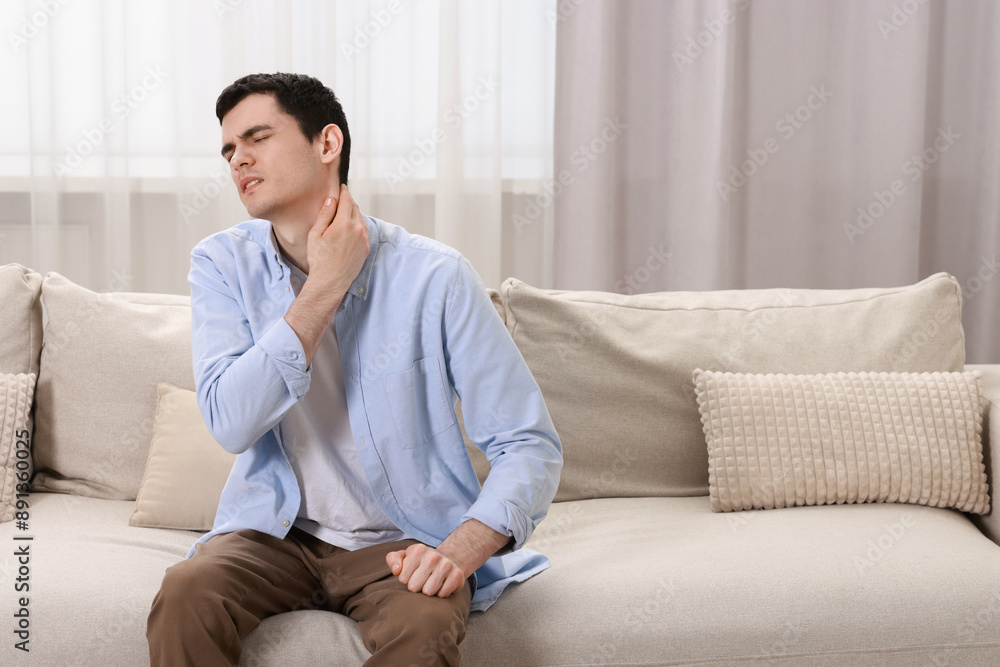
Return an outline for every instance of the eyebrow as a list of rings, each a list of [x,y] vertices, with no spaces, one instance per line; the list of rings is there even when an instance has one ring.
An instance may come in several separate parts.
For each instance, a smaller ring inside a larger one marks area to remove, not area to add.
[[[246,139],[259,132],[267,130],[273,130],[272,126],[264,124],[259,124],[249,128],[239,135],[239,139]],[[225,158],[227,153],[233,151],[236,146],[232,143],[227,143],[222,147],[221,152],[222,157]]]

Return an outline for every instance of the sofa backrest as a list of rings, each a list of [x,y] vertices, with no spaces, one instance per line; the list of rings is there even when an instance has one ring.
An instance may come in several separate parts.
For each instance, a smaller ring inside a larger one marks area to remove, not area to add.
[[[661,293],[629,296],[600,292],[542,290],[509,278],[499,291],[507,327],[539,384],[563,445],[565,463],[556,501],[612,496],[687,496],[708,494],[708,456],[692,379],[694,369],[752,373],[815,373],[845,371],[962,371],[964,366],[964,337],[961,321],[961,289],[954,278],[942,272],[907,287],[839,290],[805,290],[783,289]]]
[[[3,312],[0,322],[0,373],[38,373],[39,355],[42,343],[42,309],[39,300],[42,278],[40,274],[18,264],[0,265],[0,302]]]
[[[751,372],[822,372],[842,370],[957,371],[964,367],[964,348],[959,287],[954,278],[939,273],[908,287],[852,290],[762,290],[666,293],[629,296],[595,292],[571,292],[536,289],[512,279],[491,297],[539,383],[562,441],[566,461],[557,500],[612,496],[706,495],[708,458],[691,377],[694,368]],[[191,360],[189,299],[183,296],[127,293],[97,294],[55,274],[48,274],[40,291],[49,315],[36,394],[35,459],[38,469],[34,488],[121,499],[134,498],[140,485],[151,439],[159,381],[194,389]],[[0,289],[12,280],[27,304],[15,311],[4,302],[5,325],[14,311],[28,361],[39,358],[27,322],[41,322],[36,300],[26,296],[41,277],[20,268],[15,278],[0,270]],[[481,478],[488,470],[480,453],[476,461]]]

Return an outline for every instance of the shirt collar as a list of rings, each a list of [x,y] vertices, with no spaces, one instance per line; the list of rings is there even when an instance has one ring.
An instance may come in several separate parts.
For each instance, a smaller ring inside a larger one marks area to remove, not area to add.
[[[374,218],[366,215],[365,217],[368,227],[369,252],[361,270],[353,282],[349,292],[362,299],[367,300],[370,290],[372,268],[376,258],[380,245],[380,232],[379,227]]]
[[[380,244],[380,237],[379,228],[374,217],[364,215],[368,228],[369,251],[362,268],[347,292],[366,301],[370,292],[371,272]],[[287,261],[281,254],[277,244],[272,226],[268,223],[265,243],[267,250],[268,261],[274,263],[280,278],[284,278],[284,273],[289,270]]]

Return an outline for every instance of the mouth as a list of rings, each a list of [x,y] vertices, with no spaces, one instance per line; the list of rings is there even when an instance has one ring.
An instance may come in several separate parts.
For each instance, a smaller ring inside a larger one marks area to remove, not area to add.
[[[258,187],[263,181],[263,179],[257,178],[245,178],[241,180],[241,190],[243,194],[247,194]]]

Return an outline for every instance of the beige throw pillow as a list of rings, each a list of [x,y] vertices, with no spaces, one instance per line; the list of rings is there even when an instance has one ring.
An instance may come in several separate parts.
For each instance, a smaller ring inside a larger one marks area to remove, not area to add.
[[[198,409],[195,392],[161,382],[157,387],[158,397],[152,440],[143,480],[129,524],[135,526],[209,531],[212,527],[221,495],[236,456],[225,451],[212,437]]]
[[[563,445],[565,463],[555,501],[618,496],[691,496],[708,494],[707,457],[696,401],[689,382],[696,367],[738,372],[827,373],[841,371],[963,371],[966,345],[961,324],[961,289],[954,276],[937,274],[906,287],[832,290],[786,289],[732,290],[625,295],[600,292],[541,290],[509,278],[501,288],[506,325],[539,385]]]
[[[30,483],[32,471],[31,452],[31,432],[29,419],[36,376],[32,374],[0,374],[0,465],[2,465],[2,478],[0,484],[0,522],[6,522],[14,519],[17,508],[17,485]]]
[[[708,448],[710,497],[713,511],[868,502],[899,502],[953,508],[981,515],[990,510],[981,438],[982,422],[978,374],[973,372],[893,373],[851,372],[809,375],[729,373],[697,370],[693,373],[698,404]]]
[[[48,314],[35,399],[34,489],[110,499],[135,500],[140,486],[153,428],[159,381],[194,390],[189,296],[134,293],[96,293],[52,272],[44,277],[41,296]]]

